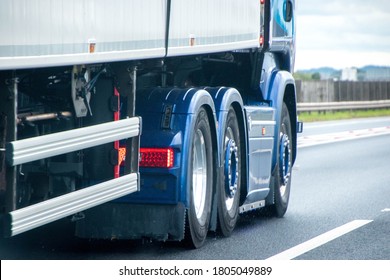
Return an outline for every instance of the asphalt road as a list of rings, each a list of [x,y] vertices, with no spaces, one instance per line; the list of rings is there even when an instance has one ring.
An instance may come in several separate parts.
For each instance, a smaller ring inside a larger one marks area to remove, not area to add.
[[[67,218],[9,239],[0,238],[0,259],[84,259],[119,260],[131,259],[148,260],[159,259],[174,260],[193,259],[208,260],[263,259],[278,257],[283,259],[356,260],[390,260],[390,117],[377,119],[305,124],[305,133],[300,135],[298,159],[294,168],[291,195],[289,208],[284,218],[280,219],[267,217],[260,211],[249,213],[241,216],[236,229],[230,238],[224,238],[213,233],[210,234],[204,247],[196,250],[189,250],[177,242],[111,241],[81,240],[73,237],[73,225]]]

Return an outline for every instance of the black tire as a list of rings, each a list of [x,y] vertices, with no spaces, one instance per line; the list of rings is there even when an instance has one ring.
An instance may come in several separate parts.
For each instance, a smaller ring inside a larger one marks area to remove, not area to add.
[[[214,166],[213,162],[212,139],[209,120],[205,109],[201,108],[198,113],[191,141],[189,156],[189,162],[188,177],[190,200],[190,206],[187,213],[185,237],[188,245],[193,248],[199,248],[204,244],[208,231],[210,219],[212,195],[213,191],[213,170]]]
[[[219,191],[217,191],[218,214],[219,228],[220,232],[226,237],[230,236],[236,225],[239,214],[240,193],[241,189],[241,154],[240,135],[238,122],[236,114],[233,108],[230,108],[227,117],[226,125],[224,129],[224,133],[223,140],[224,138],[223,148],[222,171],[218,185]]]
[[[283,217],[287,210],[289,201],[291,185],[292,167],[292,161],[293,157],[292,150],[292,140],[291,123],[288,109],[285,103],[283,103],[282,112],[280,120],[280,130],[278,143],[276,171],[274,175],[274,204],[270,208],[271,214],[277,217]]]

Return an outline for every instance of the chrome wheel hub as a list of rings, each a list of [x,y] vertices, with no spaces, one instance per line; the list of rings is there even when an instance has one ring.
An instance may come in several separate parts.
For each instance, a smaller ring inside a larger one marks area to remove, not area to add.
[[[206,198],[207,184],[207,166],[206,149],[205,142],[203,134],[201,130],[197,130],[195,134],[194,142],[193,157],[192,185],[193,185],[192,192],[193,190],[193,200],[196,216],[199,220],[202,216],[204,212]]]
[[[280,148],[279,153],[279,168],[280,178],[282,183],[280,187],[280,192],[282,197],[283,197],[286,191],[286,187],[289,182],[291,174],[291,153],[290,140],[287,134],[281,134]]]
[[[238,175],[239,177],[238,170],[239,170],[238,165],[239,161],[238,156],[238,148],[235,141],[227,136],[225,155],[225,163],[224,168],[225,180],[224,184],[225,184],[225,194],[226,199],[225,201],[227,210],[229,210],[233,207],[234,197],[238,188]]]

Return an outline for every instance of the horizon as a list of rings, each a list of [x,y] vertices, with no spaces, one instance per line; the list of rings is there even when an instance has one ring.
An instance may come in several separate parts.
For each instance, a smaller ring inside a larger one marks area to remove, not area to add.
[[[353,68],[360,69],[372,67],[373,68],[389,68],[390,70],[390,65],[387,66],[383,65],[376,65],[370,64],[372,65],[365,65],[361,67],[354,67],[356,66],[349,67],[339,68],[328,66],[321,66],[305,69],[294,69],[294,72],[307,71],[312,71],[322,69],[328,69],[336,71],[341,71],[345,69],[349,69]]]

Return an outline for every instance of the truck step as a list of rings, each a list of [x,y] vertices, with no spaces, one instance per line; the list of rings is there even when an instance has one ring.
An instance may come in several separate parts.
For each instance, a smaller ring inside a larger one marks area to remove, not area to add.
[[[239,209],[239,213],[241,214],[250,211],[255,210],[261,208],[265,206],[265,200],[260,200],[262,201],[258,201],[248,204],[246,204],[242,205]]]

